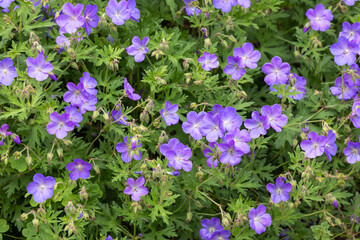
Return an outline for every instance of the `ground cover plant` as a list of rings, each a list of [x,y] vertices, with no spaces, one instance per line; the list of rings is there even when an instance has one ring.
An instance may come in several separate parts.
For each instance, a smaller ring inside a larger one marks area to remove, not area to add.
[[[0,154],[0,239],[201,239],[210,240],[243,239],[359,239],[360,197],[358,190],[360,171],[360,70],[358,63],[360,52],[360,3],[356,0],[198,0],[122,0],[118,1],[0,0]]]

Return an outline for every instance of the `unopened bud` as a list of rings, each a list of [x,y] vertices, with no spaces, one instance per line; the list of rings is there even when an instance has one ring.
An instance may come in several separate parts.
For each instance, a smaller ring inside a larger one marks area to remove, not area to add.
[[[205,41],[205,46],[209,48],[211,47],[211,42],[210,38],[209,38],[205,39],[204,43]]]
[[[99,111],[96,110],[93,112],[92,119],[96,119],[99,115],[100,114]]]
[[[71,141],[66,139],[62,139],[63,143],[67,146],[71,145],[73,143]]]
[[[47,160],[50,161],[51,161],[53,157],[53,153],[51,152],[49,153],[47,153]]]
[[[109,121],[109,114],[107,113],[103,113],[103,118],[106,120],[104,121]]]
[[[35,228],[37,228],[39,223],[39,220],[36,218],[32,220],[32,222]]]
[[[28,214],[24,213],[21,214],[21,219],[22,221],[27,220],[28,216]]]
[[[144,110],[140,115],[140,121],[147,123],[149,122],[150,118],[148,112]]]
[[[29,170],[32,162],[32,157],[31,156],[27,156],[26,159],[26,161],[28,165],[29,168]]]
[[[75,57],[75,52],[73,48],[70,47],[66,49],[66,50],[72,58],[73,60]],[[74,68],[78,69],[77,65],[75,64],[76,67],[75,67],[74,66],[72,61],[71,66],[73,66]]]
[[[60,159],[62,159],[63,155],[63,149],[60,147],[57,148],[57,153]]]
[[[193,216],[192,212],[188,212],[186,216],[186,222],[190,222],[191,221]]]
[[[162,41],[160,45],[159,49],[163,51],[169,51],[169,46],[165,39],[162,39]]]
[[[94,164],[93,167],[93,168],[98,175],[100,175],[100,170],[98,166],[99,165]]]
[[[13,154],[15,158],[15,160],[17,160],[21,157],[22,153],[18,151],[17,151]]]
[[[79,194],[81,200],[86,200],[87,201],[88,200],[88,196],[85,186],[83,186]]]

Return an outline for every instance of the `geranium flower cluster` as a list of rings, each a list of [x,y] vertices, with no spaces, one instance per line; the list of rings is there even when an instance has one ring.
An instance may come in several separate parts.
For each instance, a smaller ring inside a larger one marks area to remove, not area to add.
[[[84,5],[79,3],[74,6],[68,2],[63,5],[62,12],[63,14],[56,18],[56,22],[60,29],[60,35],[63,35],[65,33],[73,34],[77,32],[78,28],[81,27],[85,28],[87,35],[90,35],[91,29],[96,27],[99,21],[99,18],[97,14],[98,10],[97,5],[87,5],[84,12],[84,16],[82,15],[84,7]]]
[[[249,8],[251,4],[251,1],[249,0],[213,0],[213,4],[216,9],[221,9],[221,11],[227,13],[225,12],[230,12],[232,8],[233,7],[237,5],[241,5],[240,6],[245,8]]]
[[[224,72],[229,75],[231,75],[234,80],[237,80],[241,78],[246,72],[245,67],[247,67],[251,69],[255,69],[257,67],[257,63],[260,59],[261,57],[261,53],[257,50],[253,51],[253,45],[250,43],[246,43],[241,47],[235,48],[233,52],[234,57],[228,56],[227,61],[228,65],[225,67]]]
[[[47,126],[47,130],[49,134],[55,134],[57,138],[61,139],[67,136],[68,132],[74,129],[75,126],[79,128],[79,124],[83,119],[82,114],[85,114],[86,111],[96,111],[97,96],[96,98],[97,91],[95,88],[97,84],[96,80],[90,76],[89,72],[84,72],[82,77],[80,78],[80,82],[76,85],[70,81],[67,85],[69,91],[64,94],[64,101],[71,104],[65,108],[65,112],[60,115],[56,112],[50,113],[50,118],[51,122]]]
[[[124,139],[124,143],[121,143],[121,142],[116,145],[116,148],[117,152],[121,153],[121,158],[124,162],[128,163],[134,158],[135,160],[139,160],[142,158],[142,154],[139,150],[138,148],[139,148],[143,145],[137,137],[130,137],[130,141],[128,140],[128,136],[125,136]]]
[[[48,199],[52,198],[54,189],[56,183],[55,179],[51,176],[46,177],[40,173],[38,173],[33,176],[33,182],[29,183],[27,187],[27,192],[33,195],[33,200],[38,203],[42,203]],[[67,163],[66,168],[70,173],[70,179],[75,181],[80,178],[84,179],[88,179],[90,175],[90,171],[92,167],[90,163],[86,162],[81,159],[74,159],[74,163]]]
[[[183,2],[184,2],[186,6],[185,10],[187,15],[189,16],[194,15],[199,15],[201,12],[201,10],[192,4],[196,1],[194,0],[183,0]]]
[[[323,155],[324,151],[330,162],[332,160],[332,156],[335,156],[337,149],[336,140],[336,136],[331,129],[329,131],[326,137],[321,135],[320,136],[315,132],[310,132],[307,136],[307,140],[303,140],[300,144],[301,149],[306,152],[305,153],[306,157],[311,158],[315,158]]]
[[[171,138],[167,144],[162,144],[160,147],[160,151],[163,156],[164,156],[169,160],[168,167],[172,167],[176,170],[178,170],[182,169],[186,172],[187,172],[191,171],[192,167],[192,163],[189,159],[191,158],[192,154],[192,153],[191,149],[187,146],[183,144],[176,138]]]
[[[266,74],[265,79],[265,83],[269,85],[271,92],[278,92],[273,86],[280,86],[285,85],[286,89],[289,89],[289,92],[299,92],[295,95],[288,96],[296,100],[301,100],[304,96],[306,92],[305,86],[306,84],[306,79],[294,73],[290,73],[291,66],[286,62],[282,62],[281,58],[277,56],[272,58],[271,63],[265,63],[262,68],[262,71]],[[283,98],[282,94],[278,94],[279,98]]]
[[[211,220],[207,219],[203,219],[200,224],[204,227],[200,230],[200,235],[201,239],[206,240],[215,240],[220,239],[225,240],[229,240],[231,235],[230,231],[226,230],[224,230],[224,228],[221,224],[221,222],[219,218],[213,218]]]

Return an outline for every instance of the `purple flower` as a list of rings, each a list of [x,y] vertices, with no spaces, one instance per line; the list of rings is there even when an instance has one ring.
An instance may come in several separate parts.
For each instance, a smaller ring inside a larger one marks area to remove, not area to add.
[[[359,51],[359,47],[355,42],[351,42],[347,39],[344,37],[339,37],[338,42],[330,46],[330,52],[335,56],[334,59],[336,64],[340,66],[342,66],[346,64],[350,65],[356,62],[356,55]]]
[[[41,203],[49,199],[53,196],[54,187],[56,183],[55,179],[54,178],[50,176],[45,177],[40,173],[38,173],[33,176],[33,182],[29,183],[27,187],[27,191],[28,193],[33,195],[34,202]]]
[[[65,114],[66,112],[69,116],[69,121],[73,123],[74,126],[78,127],[80,126],[79,124],[83,119],[83,118],[82,114],[78,112],[77,107],[69,105],[71,106],[65,106]]]
[[[330,88],[331,93],[335,96],[339,96],[337,97],[341,100],[348,100],[352,98],[356,95],[357,95],[357,89],[354,85],[354,81],[352,79],[351,75],[344,73],[344,75],[339,77],[335,80],[335,86],[331,87]]]
[[[218,146],[219,150],[221,151],[220,162],[224,164],[228,163],[233,166],[234,166],[240,163],[241,161],[241,157],[243,154],[243,152],[239,150],[236,150],[234,140],[232,140],[227,143],[219,143]]]
[[[213,4],[216,9],[221,9],[221,11],[225,13],[231,11],[231,8],[236,5],[237,5],[237,0],[213,0]]]
[[[289,193],[292,189],[292,185],[289,183],[285,183],[283,182],[287,179],[284,177],[278,177],[277,176],[275,185],[271,183],[267,184],[266,188],[271,194],[271,200],[276,204],[280,202],[281,201],[288,201],[289,197]]]
[[[113,120],[119,124],[126,125],[128,125],[127,120],[126,122],[127,118],[122,114],[122,107],[120,106],[119,110],[113,110],[111,113],[111,114],[113,118]]]
[[[81,107],[84,101],[88,100],[89,96],[87,95],[86,94],[83,82],[76,85],[70,81],[67,85],[67,87],[69,90],[69,91],[65,93],[63,97],[65,102],[69,102],[70,103],[74,106]]]
[[[168,166],[172,167],[176,170],[178,170],[182,169],[187,172],[189,172],[192,168],[192,163],[189,159],[191,158],[192,154],[192,152],[190,148],[183,144],[177,139],[173,138],[169,140],[168,144],[163,144],[160,146],[160,150],[161,154],[165,156],[169,161],[169,162]]]
[[[283,63],[281,58],[277,56],[276,56],[272,58],[271,63],[265,63],[262,68],[262,71],[266,74],[265,81],[267,84],[271,86],[277,84],[286,84],[287,80],[288,80],[288,76],[290,72],[290,66],[289,64],[285,62]]]
[[[125,92],[131,100],[136,101],[140,99],[142,97],[139,95],[134,93],[134,90],[130,84],[128,83],[127,78],[124,78],[124,86]]]
[[[185,10],[187,15],[189,16],[194,15],[199,15],[201,12],[201,10],[195,6],[194,6],[190,4],[196,0],[183,0],[186,6]]]
[[[14,0],[0,0],[0,7],[1,7],[5,9],[7,9],[11,4]]]
[[[332,160],[332,156],[335,156],[337,150],[337,146],[335,142],[336,142],[336,136],[333,132],[332,130],[329,130],[328,134],[326,138],[326,142],[324,147],[325,147],[324,151],[330,162]]]
[[[55,134],[58,139],[63,139],[65,136],[66,138],[67,132],[68,132],[74,129],[74,125],[73,124],[70,120],[70,115],[66,113],[64,113],[60,115],[56,112],[54,112],[50,114],[50,118],[51,122],[47,124],[47,129],[48,133],[52,135]]]
[[[343,37],[347,38],[350,42],[353,41],[358,44],[360,41],[360,23],[358,22],[357,22],[352,25],[350,23],[346,22],[344,22],[342,26],[342,31],[339,33],[339,37]]]
[[[325,136],[320,136],[315,132],[310,132],[307,137],[309,138],[307,140],[303,140],[300,144],[301,149],[305,151],[306,156],[309,158],[314,158],[320,156],[324,153],[325,149],[325,146],[327,139]]]
[[[128,177],[127,182],[129,186],[125,188],[124,193],[131,196],[134,201],[139,201],[141,196],[147,195],[148,193],[149,192],[147,187],[143,186],[145,183],[145,181],[144,177],[141,177],[136,180],[136,182],[133,178],[129,178]]]
[[[187,114],[187,121],[182,124],[182,128],[184,132],[191,135],[195,140],[200,140],[202,137],[201,130],[202,124],[203,126],[203,121],[202,121],[206,114],[205,112],[200,112],[198,115],[196,112],[192,111]]]
[[[207,240],[211,238],[214,233],[217,232],[224,230],[223,226],[221,226],[221,222],[219,218],[215,218],[215,217],[210,220],[208,219],[204,219],[200,222],[203,227],[204,228],[200,229],[200,235],[201,239]]]
[[[333,18],[331,11],[329,9],[325,9],[324,5],[323,4],[319,4],[314,8],[316,9],[308,9],[306,13],[307,18],[310,20],[310,23],[313,30],[317,31],[319,30],[324,32],[330,28],[330,22]]]
[[[106,13],[112,20],[112,22],[116,25],[123,25],[125,21],[129,19],[131,15],[131,11],[128,8],[128,2],[124,0],[122,0],[119,2],[118,2],[115,0],[111,0],[108,3],[108,5],[105,9]]]
[[[113,240],[113,239],[109,234],[105,240]]]
[[[172,172],[166,172],[170,175],[176,176],[175,177],[180,175],[180,172],[177,170],[176,170]]]
[[[18,135],[14,134],[13,133],[11,137],[13,141],[17,144],[21,144],[21,141]]]
[[[227,133],[223,139],[224,143],[228,143],[232,140],[234,141],[235,149],[242,152],[242,154],[248,154],[250,151],[250,147],[247,143],[251,141],[251,139],[250,135],[248,131],[244,129],[240,131],[240,130],[241,129],[237,128],[232,131]]]
[[[246,119],[244,123],[244,126],[248,129],[250,129],[250,135],[253,139],[257,138],[261,135],[266,135],[267,131],[270,127],[270,125],[266,116],[260,116],[258,112],[256,111],[254,111],[251,116],[252,116],[252,119]]]
[[[4,58],[4,59],[0,61],[0,84],[2,84],[6,86],[8,86],[12,84],[14,78],[18,76],[15,66],[13,66],[13,61],[9,58]]]
[[[179,119],[179,117],[177,113],[176,113],[178,110],[178,105],[176,104],[170,105],[172,104],[168,101],[166,101],[165,106],[165,108],[160,110],[160,113],[166,124],[168,126],[174,125],[178,123]]]
[[[253,208],[249,211],[249,220],[250,226],[257,234],[261,234],[266,231],[266,226],[270,226],[272,222],[272,220],[270,214],[265,213],[266,211],[266,207],[263,205],[259,205],[257,209]]]
[[[353,6],[354,5],[356,1],[359,1],[357,0],[344,0],[345,4],[349,6]]]
[[[230,238],[228,238],[232,235],[231,234],[229,230],[225,230],[221,231],[217,231],[213,234],[209,240],[230,240]]]
[[[208,52],[204,52],[202,56],[198,59],[198,62],[202,64],[202,68],[206,71],[210,71],[213,68],[217,68],[219,66],[219,62],[217,60],[217,56],[215,54],[211,54]]]
[[[206,140],[210,142],[216,142],[218,138],[222,138],[224,134],[225,131],[224,131],[220,115],[209,112],[203,119],[203,123],[201,129],[201,134],[202,132],[203,136],[206,136]]]
[[[235,57],[240,57],[242,61],[243,64],[247,67],[251,69],[255,69],[257,67],[257,63],[260,59],[261,57],[261,53],[257,50],[254,51],[253,49],[253,45],[250,43],[246,43],[240,48],[235,48],[233,53]]]
[[[241,116],[238,115],[236,109],[232,107],[229,106],[222,109],[219,116],[220,116],[221,122],[224,130],[227,131],[231,131],[235,129],[235,128],[239,128],[242,124],[242,120]]]
[[[68,38],[62,35],[61,35],[56,38],[56,42],[59,46],[63,48],[64,47],[68,47],[70,46],[70,42]]]
[[[92,95],[97,95],[97,90],[95,88],[97,84],[96,80],[93,78],[89,76],[91,75],[87,72],[84,72],[82,77],[80,79],[80,83],[82,83],[84,88],[84,91],[89,94]]]
[[[238,4],[239,5],[245,8],[249,8],[251,4],[251,1],[249,0],[237,0]]]
[[[84,14],[85,22],[82,26],[82,27],[86,29],[87,36],[88,34],[89,36],[91,32],[91,28],[95,28],[98,24],[99,20],[98,14],[97,16],[98,9],[97,5],[90,5],[92,4],[88,5],[85,8]]]
[[[270,106],[266,105],[261,108],[261,115],[267,117],[267,121],[273,129],[277,132],[281,132],[282,130],[281,128],[285,126],[287,124],[288,120],[287,116],[284,114],[282,114],[282,109],[281,105],[277,104]]]
[[[216,150],[216,143],[210,143],[208,148],[204,149],[203,153],[204,155],[207,159],[207,164],[209,168],[215,168],[217,167],[219,162],[215,156]]]
[[[332,200],[334,207],[338,208],[338,201],[335,199]]]
[[[116,146],[116,148],[117,152],[122,153],[121,156],[122,161],[126,162],[126,163],[130,162],[134,157],[135,160],[139,160],[142,158],[142,154],[138,148],[142,146],[142,143],[135,137],[130,137],[130,142],[128,142],[128,136],[125,136],[124,139],[124,143],[118,143]]]
[[[85,18],[81,15],[83,10],[84,6],[83,4],[77,4],[74,6],[70,3],[68,2],[64,4],[62,11],[63,14],[56,18],[56,23],[68,33],[73,34],[77,31],[78,28],[85,24]]]
[[[246,73],[245,66],[245,65],[240,57],[233,57],[229,56],[227,59],[227,61],[228,65],[224,68],[224,73],[231,75],[234,80],[238,80]],[[204,66],[203,64],[203,67],[205,70]]]
[[[304,96],[306,93],[305,84],[306,86],[306,79],[303,77],[296,75],[298,74],[293,73],[289,75],[290,88],[291,88],[289,92],[301,92],[297,94],[288,97],[295,99],[293,100],[301,100]]]
[[[144,37],[142,41],[141,40],[138,36],[134,36],[132,40],[132,45],[131,45],[128,47],[126,49],[128,55],[134,56],[135,63],[136,62],[142,62],[145,58],[145,54],[150,50],[145,46],[147,45],[149,41],[149,37]]]
[[[223,108],[220,104],[215,104],[212,109],[213,110],[209,112],[210,115],[214,117],[220,114],[220,113]]]
[[[140,18],[140,13],[139,9],[136,8],[136,4],[135,0],[128,0],[128,8],[130,11],[130,19],[131,19],[138,22],[138,21]]]
[[[350,119],[353,124],[356,128],[360,128],[360,101],[357,96],[356,94],[354,97],[354,102],[352,107],[352,111],[350,117]]]
[[[87,100],[84,100],[79,108],[79,112],[82,114],[83,114],[87,111],[94,111],[96,110],[96,106],[95,105],[97,102],[97,97],[93,95],[84,95],[87,96]]]
[[[360,160],[360,142],[354,142],[356,143],[349,141],[351,142],[348,142],[347,146],[344,150],[344,154],[348,163],[353,164]]]
[[[84,179],[88,179],[90,174],[90,171],[92,167],[90,163],[86,162],[81,159],[74,159],[74,162],[72,163],[68,163],[66,166],[66,168],[69,172],[70,170],[70,179],[75,181],[80,178]]]
[[[6,124],[3,124],[0,129],[0,137],[2,138],[0,142],[0,145],[3,145],[4,143],[3,139],[7,136],[12,135],[12,132],[8,132],[7,129],[10,127]]]
[[[43,81],[48,78],[49,74],[53,69],[53,67],[50,62],[45,62],[45,58],[43,54],[41,53],[39,53],[36,58],[34,58],[28,57],[26,61],[28,69],[27,68],[27,73],[30,77],[35,79],[38,81]]]

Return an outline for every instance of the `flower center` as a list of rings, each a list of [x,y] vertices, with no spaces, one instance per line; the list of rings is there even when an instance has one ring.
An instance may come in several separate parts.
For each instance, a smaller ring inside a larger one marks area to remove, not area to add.
[[[281,188],[277,188],[276,193],[278,194],[276,195],[281,195],[282,193],[282,189]]]
[[[138,188],[136,187],[134,187],[133,190],[133,192],[138,192]]]
[[[352,148],[352,153],[356,155],[358,154],[358,151],[355,147],[353,150]]]
[[[45,185],[43,184],[40,186],[41,190],[45,189]]]
[[[349,52],[348,48],[347,50],[346,48],[343,52],[343,54],[348,54]]]
[[[7,69],[3,69],[3,74],[5,74],[9,71]]]
[[[41,68],[39,67],[37,68],[36,69],[37,72],[42,72]]]
[[[210,232],[208,233],[211,233],[215,232],[215,228],[214,227],[210,227],[208,231]]]

